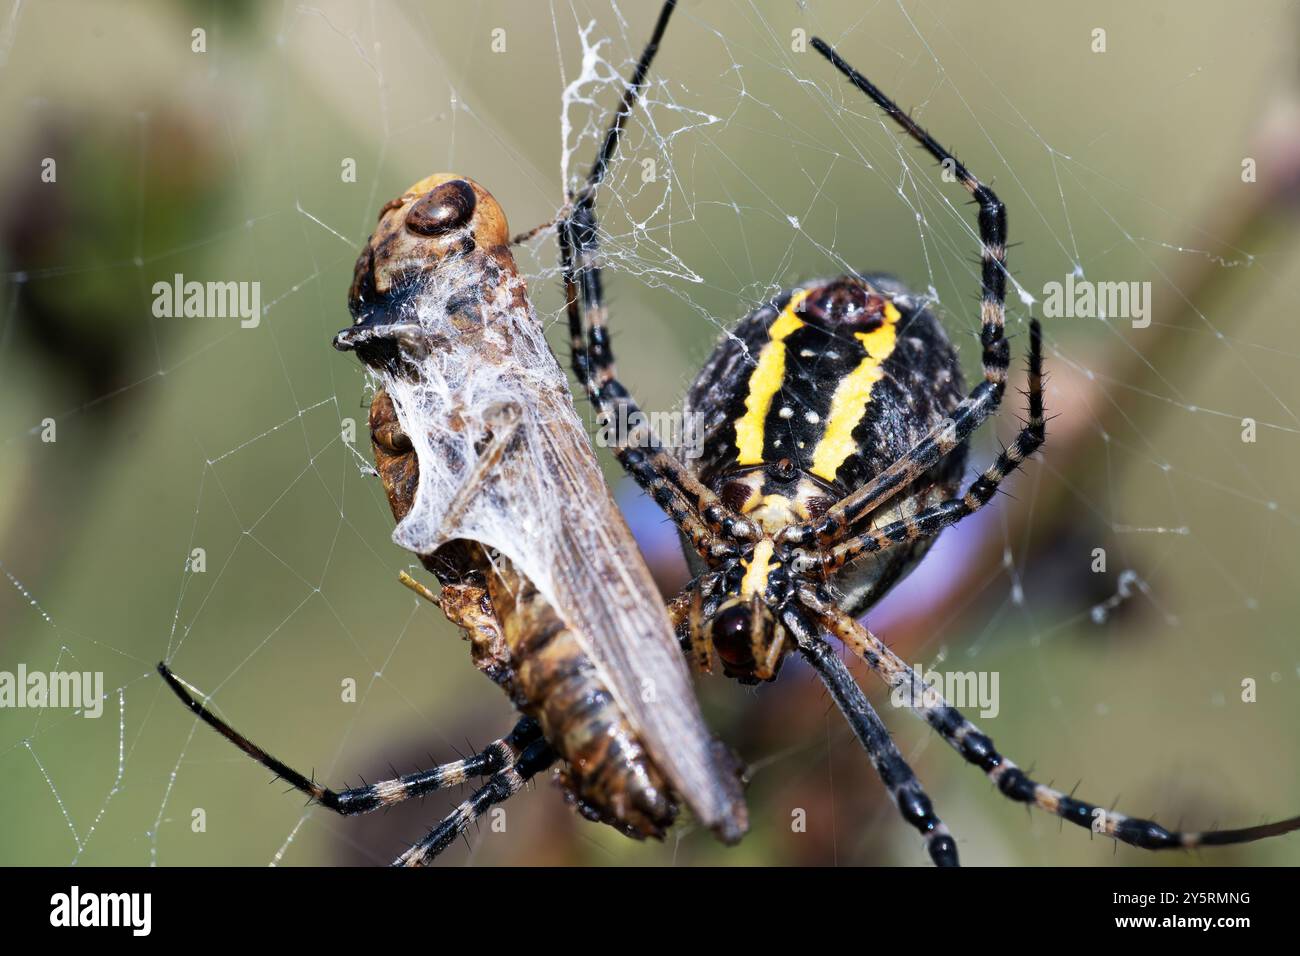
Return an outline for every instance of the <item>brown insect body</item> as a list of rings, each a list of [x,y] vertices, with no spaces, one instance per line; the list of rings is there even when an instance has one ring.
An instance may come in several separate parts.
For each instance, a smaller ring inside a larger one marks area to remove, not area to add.
[[[739,781],[728,755],[710,737],[700,717],[686,667],[657,590],[606,487],[568,393],[567,381],[545,341],[510,253],[505,216],[491,195],[470,180],[444,174],[426,178],[386,206],[357,264],[349,302],[356,323],[336,337],[336,347],[356,350],[383,383],[370,412],[377,466],[398,523],[393,540],[415,553],[445,586],[439,600],[449,617],[466,629],[476,665],[507,690],[518,709],[539,721],[547,740],[564,761],[565,788],[584,814],[636,835],[661,835],[674,817],[673,794],[681,798],[701,821],[731,842],[748,826]]]
[[[566,795],[586,817],[613,825],[629,835],[661,837],[677,816],[667,784],[606,688],[578,638],[534,585],[503,555],[492,560],[479,544],[461,539],[447,543],[432,554],[421,556],[423,565],[443,584],[439,603],[449,619],[464,630],[475,665],[504,689],[519,710],[535,719],[569,765],[561,777]],[[400,522],[410,511],[418,481],[418,460],[410,443],[402,433],[392,401],[382,389],[371,402],[370,429],[376,464],[395,518]]]

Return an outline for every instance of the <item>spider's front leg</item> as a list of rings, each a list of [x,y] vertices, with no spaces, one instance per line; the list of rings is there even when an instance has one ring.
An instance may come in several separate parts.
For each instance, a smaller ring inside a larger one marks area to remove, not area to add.
[[[538,723],[527,717],[522,718],[508,735],[495,741],[483,750],[467,758],[366,786],[335,791],[323,786],[281,761],[237,731],[198,700],[166,664],[160,662],[157,669],[167,684],[195,715],[259,763],[319,804],[341,815],[354,815],[386,807],[439,790],[463,784],[470,778],[484,776],[493,777],[515,766],[521,755],[542,738]]]
[[[990,739],[869,630],[810,587],[800,592],[800,601],[814,613],[819,624],[850,647],[892,689],[906,688],[905,700],[909,708],[924,720],[969,763],[981,769],[1006,798],[1036,807],[1086,829],[1143,849],[1158,850],[1245,843],[1300,830],[1300,816],[1248,828],[1200,832],[1169,831],[1154,821],[1127,816],[1034,781],[1012,761],[999,753]]]
[[[994,192],[875,85],[844,60],[830,45],[820,38],[812,38],[812,46],[858,89],[873,101],[968,191],[979,208],[977,224],[981,247],[980,312],[983,379],[956,408],[905,456],[842,500],[817,521],[788,527],[779,541],[795,547],[828,546],[840,542],[854,534],[857,524],[962,444],[971,433],[998,410],[1004,394],[1009,363],[1009,347],[1005,332],[1007,214],[1003,203]]]
[[[698,673],[711,674],[713,670],[713,649],[703,624],[703,608],[704,592],[711,591],[716,584],[717,574],[708,573],[687,584],[666,606],[670,624],[689,662]]]
[[[559,222],[557,232],[565,291],[573,370],[602,420],[612,428],[614,453],[625,470],[660,506],[705,559],[719,559],[734,553],[734,540],[756,540],[758,533],[753,524],[723,505],[716,494],[693,477],[664,445],[635,400],[619,380],[608,333],[598,257],[598,225],[594,207],[596,193],[617,150],[624,126],[637,102],[675,4],[672,0],[664,5],[651,38],[627,84],[620,106],[604,137],[600,151],[581,190],[571,198],[568,214]]]
[[[753,540],[758,534],[752,523],[728,510],[713,492],[694,478],[665,446],[634,399],[619,380],[605,322],[599,268],[595,261],[597,248],[595,216],[589,203],[579,201],[570,217],[560,224],[559,237],[572,345],[572,366],[611,436],[613,452],[625,471],[653,498],[705,559],[725,558],[735,550],[728,539]]]

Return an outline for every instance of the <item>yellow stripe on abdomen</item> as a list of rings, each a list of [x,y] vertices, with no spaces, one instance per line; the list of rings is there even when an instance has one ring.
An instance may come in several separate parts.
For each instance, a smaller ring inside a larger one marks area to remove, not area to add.
[[[811,468],[811,474],[832,482],[840,466],[857,449],[853,433],[865,415],[874,384],[884,377],[883,364],[896,347],[896,328],[900,313],[892,303],[886,301],[884,322],[870,333],[855,333],[855,337],[864,345],[867,355],[854,370],[841,379],[833,395],[825,429],[814,450]]]
[[[755,465],[763,462],[765,423],[773,398],[784,380],[787,351],[783,340],[803,326],[804,322],[796,316],[796,311],[809,294],[808,289],[793,294],[785,308],[768,330],[769,339],[760,352],[756,366],[749,379],[749,390],[745,401],[746,413],[735,422],[737,465]]]

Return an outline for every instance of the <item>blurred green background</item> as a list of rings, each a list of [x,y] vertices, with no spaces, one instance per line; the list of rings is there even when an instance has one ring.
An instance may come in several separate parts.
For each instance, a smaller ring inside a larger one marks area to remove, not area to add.
[[[108,699],[98,721],[61,711],[0,710],[0,862],[10,864],[310,864],[387,862],[463,795],[440,795],[376,818],[341,820],[304,802],[188,715],[152,671],[164,656],[241,730],[289,762],[337,785],[451,758],[511,726],[508,702],[474,670],[456,631],[395,581],[412,560],[389,541],[392,520],[377,481],[364,475],[367,381],[355,359],[332,351],[355,258],[382,203],[428,172],[453,169],[491,188],[519,231],[552,218],[564,198],[563,170],[582,172],[655,14],[655,3],[103,3],[43,0],[0,15],[0,227],[0,670],[102,670]],[[1300,368],[1296,6],[1292,3],[996,3],[694,2],[681,5],[602,203],[614,334],[623,376],[650,410],[671,410],[722,328],[781,286],[851,267],[890,271],[933,296],[971,376],[977,374],[977,244],[966,199],[843,85],[793,31],[824,35],[997,189],[1011,211],[1014,349],[1044,285],[1077,269],[1091,280],[1153,282],[1154,322],[1048,319],[1050,442],[981,520],[954,532],[871,624],[912,662],[999,674],[1000,714],[980,722],[1010,757],[1094,801],[1190,827],[1239,826],[1300,811],[1300,654],[1296,651]],[[508,804],[507,832],[471,832],[446,863],[926,863],[837,714],[806,670],[792,664],[776,684],[749,690],[714,676],[699,685],[712,726],[750,763],[752,834],[731,851],[686,824],[662,844],[637,844],[574,816],[548,780]],[[971,864],[1299,863],[1300,838],[1156,859],[1011,806],[857,669]],[[193,280],[259,281],[265,314],[256,329],[230,319],[154,318],[151,287],[178,272]],[[554,241],[543,237],[518,252],[541,318],[559,332]],[[621,482],[620,493],[666,589],[681,580],[661,523]],[[583,33],[601,63],[570,99],[562,142],[563,91],[582,74]],[[193,548],[205,549],[205,571],[186,569]],[[1106,549],[1106,572],[1092,573],[1094,548]],[[43,159],[56,160],[56,182],[41,181]],[[1244,679],[1258,682],[1258,700],[1242,702]]]

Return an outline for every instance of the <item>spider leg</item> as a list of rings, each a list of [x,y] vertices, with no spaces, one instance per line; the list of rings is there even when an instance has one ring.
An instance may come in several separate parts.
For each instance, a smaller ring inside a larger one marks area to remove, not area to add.
[[[819,521],[785,528],[780,544],[801,545],[835,543],[851,533],[854,522],[878,507],[960,444],[999,407],[1005,391],[1010,347],[1005,337],[1006,253],[1007,219],[1004,203],[955,157],[878,88],[846,62],[823,39],[812,38],[812,46],[857,88],[872,100],[964,186],[978,204],[978,232],[981,245],[981,334],[983,381],[906,456],[832,507]]]
[[[489,808],[506,800],[524,787],[528,780],[554,763],[558,758],[546,740],[538,739],[524,749],[517,761],[493,774],[485,784],[459,805],[421,840],[396,859],[392,866],[416,867],[428,865],[472,823],[482,816]]]
[[[695,579],[684,587],[665,607],[673,630],[686,657],[699,673],[712,673],[711,647],[701,625],[703,596],[701,586],[703,579]]]
[[[1154,821],[1131,817],[1078,798],[1032,780],[1023,770],[996,750],[992,740],[948,702],[916,672],[865,627],[826,600],[814,594],[801,592],[800,599],[815,613],[820,624],[850,647],[893,689],[908,688],[906,703],[967,761],[983,770],[1000,792],[1009,799],[1031,805],[1084,828],[1140,848],[1153,850],[1239,844],[1300,830],[1300,816],[1248,828],[1202,832],[1169,831]]]
[[[1002,481],[1042,445],[1046,437],[1042,391],[1041,328],[1035,319],[1031,324],[1029,366],[1028,419],[1011,445],[1004,449],[992,465],[978,478],[971,483],[962,497],[949,499],[916,514],[840,542],[815,558],[826,573],[834,573],[865,553],[877,553],[918,538],[933,536],[983,507],[992,499]]]
[[[864,749],[903,818],[923,836],[930,858],[939,867],[959,866],[956,844],[947,827],[934,812],[930,801],[862,690],[833,649],[811,629],[798,613],[784,615],[787,625],[798,637],[799,648],[803,656],[818,673]]]
[[[325,787],[285,764],[235,730],[192,695],[165,663],[159,663],[158,670],[168,685],[195,715],[259,763],[323,806],[341,815],[364,813],[466,782],[471,777],[496,775],[514,766],[522,753],[541,738],[540,726],[529,717],[522,718],[511,732],[470,757],[367,786],[336,791]]]
[[[571,199],[570,209],[557,227],[571,344],[571,361],[576,378],[586,391],[603,422],[612,427],[613,452],[626,471],[658,503],[703,556],[724,556],[729,551],[718,535],[751,539],[758,537],[754,525],[725,507],[714,493],[693,477],[665,446],[630,393],[618,379],[606,321],[598,253],[598,225],[593,202],[614,155],[627,120],[642,91],[647,74],[675,6],[675,0],[669,0],[663,6],[652,35],[639,60],[583,188]]]

